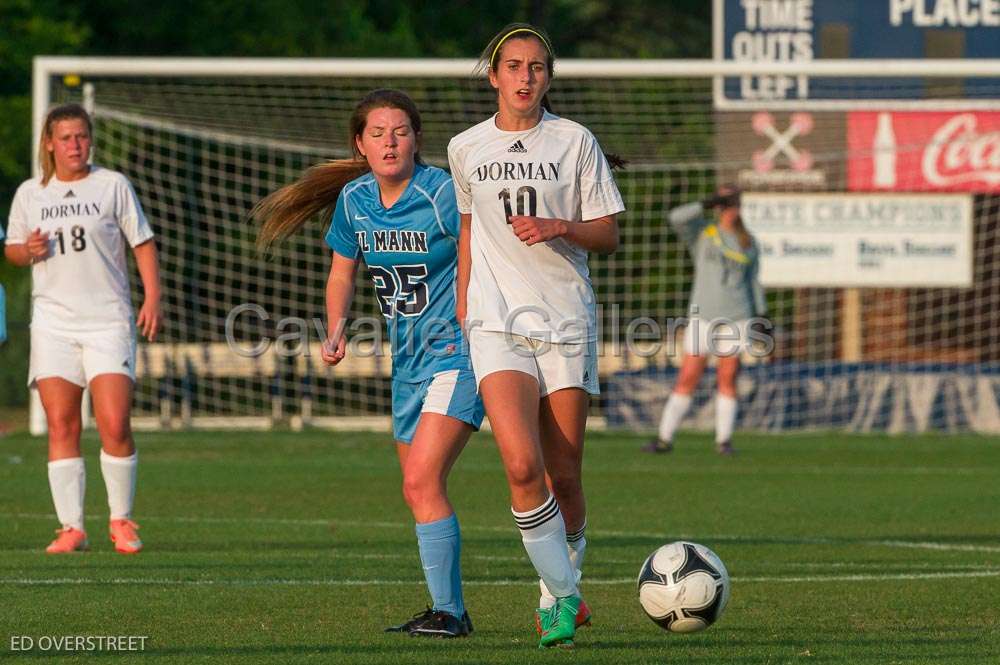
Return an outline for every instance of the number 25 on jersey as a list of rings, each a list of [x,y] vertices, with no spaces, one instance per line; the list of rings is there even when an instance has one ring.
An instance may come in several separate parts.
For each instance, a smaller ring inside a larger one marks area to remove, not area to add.
[[[428,305],[428,287],[425,281],[428,273],[426,264],[417,265],[398,265],[389,267],[368,266],[375,288],[376,294],[383,316],[392,319],[395,313],[408,317],[420,315]]]

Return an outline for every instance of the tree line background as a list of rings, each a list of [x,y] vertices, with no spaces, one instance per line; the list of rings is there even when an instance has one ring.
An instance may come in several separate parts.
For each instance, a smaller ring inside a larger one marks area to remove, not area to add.
[[[0,223],[6,228],[10,203],[18,184],[30,177],[36,146],[31,145],[31,65],[35,55],[279,57],[476,57],[493,34],[509,21],[529,21],[547,28],[558,58],[705,58],[711,56],[711,4],[703,0],[644,1],[640,0],[523,0],[505,3],[446,0],[340,0],[320,2],[305,0],[217,0],[210,2],[183,0],[152,4],[138,0],[95,0],[85,3],[68,3],[57,0],[0,0],[0,159]],[[23,406],[26,400],[27,328],[30,313],[30,272],[0,260],[0,281],[7,290],[9,337],[18,339],[0,349],[0,409]],[[0,430],[5,415],[0,411]]]

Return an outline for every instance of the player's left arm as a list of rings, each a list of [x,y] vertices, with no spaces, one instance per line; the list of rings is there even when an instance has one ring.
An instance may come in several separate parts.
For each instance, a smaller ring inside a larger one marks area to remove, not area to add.
[[[162,317],[160,301],[161,297],[158,256],[155,241],[151,239],[134,246],[133,250],[143,286],[144,294],[144,299],[137,318],[136,325],[150,342],[154,342],[161,325]]]
[[[521,241],[530,246],[560,237],[586,250],[604,254],[612,254],[619,246],[619,230],[616,213],[593,219],[576,222],[554,218],[544,218],[528,216],[510,216],[511,228]]]

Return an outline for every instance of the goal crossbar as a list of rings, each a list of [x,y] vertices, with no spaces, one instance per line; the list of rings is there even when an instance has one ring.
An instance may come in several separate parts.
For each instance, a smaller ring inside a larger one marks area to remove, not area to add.
[[[78,75],[176,77],[209,75],[238,77],[348,77],[385,76],[388,71],[395,78],[472,76],[477,61],[471,59],[399,58],[200,58],[36,56],[33,61],[33,146],[37,145],[40,127],[50,103],[49,82],[52,76]],[[735,76],[750,74],[824,77],[884,78],[898,76],[941,78],[990,78],[1000,76],[1000,61],[992,59],[837,59],[791,62],[754,62],[682,59],[627,60],[623,59],[560,59],[556,66],[557,76],[568,78],[674,78],[680,79]],[[796,103],[787,101],[771,106],[784,106]],[[887,105],[890,100],[879,100],[878,104]]]

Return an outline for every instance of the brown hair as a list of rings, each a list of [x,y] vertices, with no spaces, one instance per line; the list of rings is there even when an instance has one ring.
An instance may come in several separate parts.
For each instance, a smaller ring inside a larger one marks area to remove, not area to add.
[[[749,249],[753,243],[753,236],[746,227],[740,214],[741,190],[735,183],[725,183],[719,187],[715,194],[706,201],[720,213],[725,209],[736,208],[736,213],[732,222],[732,232],[736,235],[742,249]]]
[[[515,22],[507,25],[492,38],[481,54],[473,74],[482,76],[496,71],[502,52],[502,45],[514,39],[536,39],[542,44],[546,51],[546,65],[550,81],[554,74],[554,63],[555,55],[551,40],[546,32],[540,28],[528,23]],[[628,162],[618,155],[613,153],[604,153],[611,169],[622,169]],[[546,93],[542,98],[541,105],[545,110],[552,112],[552,106]]]
[[[57,122],[72,119],[81,119],[87,124],[88,135],[93,135],[93,127],[91,117],[83,107],[78,104],[65,104],[52,108],[46,115],[40,136],[38,154],[39,165],[42,173],[41,183],[44,187],[51,179],[55,172],[55,161],[52,152],[47,149],[46,144],[52,140],[53,125]]]
[[[421,130],[421,118],[416,105],[410,97],[401,91],[389,89],[378,89],[370,92],[357,103],[349,121],[349,144],[353,158],[332,160],[308,168],[297,180],[268,195],[254,206],[250,213],[251,219],[262,224],[257,241],[258,248],[265,252],[275,243],[285,239],[302,227],[308,220],[321,213],[326,218],[331,216],[339,194],[347,183],[369,171],[371,167],[358,149],[356,140],[365,130],[368,114],[377,108],[391,108],[401,110],[407,114],[415,134],[419,137]],[[418,150],[415,154],[415,163],[424,164]]]
[[[734,219],[732,230],[737,237],[741,247],[745,250],[750,248],[753,242],[753,238],[751,234],[745,226],[741,215],[737,214]]]
[[[492,38],[481,54],[474,73],[478,75],[486,75],[491,71],[495,72],[502,52],[501,46],[511,40],[518,39],[538,39],[546,50],[546,66],[550,81],[554,74],[554,60],[555,56],[551,40],[544,30],[527,23],[519,23],[515,22],[507,25]],[[541,100],[542,107],[551,112],[551,105],[546,93]]]

